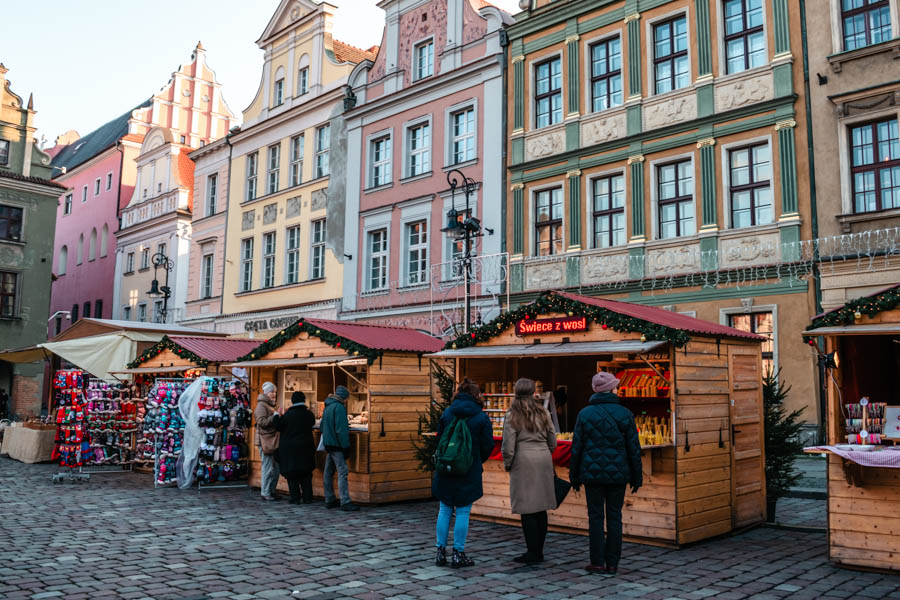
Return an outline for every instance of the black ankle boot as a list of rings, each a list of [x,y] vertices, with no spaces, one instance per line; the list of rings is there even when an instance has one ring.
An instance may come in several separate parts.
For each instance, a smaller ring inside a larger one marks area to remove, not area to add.
[[[447,566],[446,548],[438,545],[436,552],[435,558],[435,562],[436,566]]]
[[[451,568],[462,568],[474,566],[475,562],[471,559],[466,556],[464,552],[454,550],[454,552],[451,561]]]

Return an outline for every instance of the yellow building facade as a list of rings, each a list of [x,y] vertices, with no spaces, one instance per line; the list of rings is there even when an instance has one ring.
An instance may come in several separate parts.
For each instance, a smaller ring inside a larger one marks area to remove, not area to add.
[[[343,111],[344,86],[353,67],[360,61],[374,58],[374,52],[358,49],[331,38],[333,6],[298,0],[281,3],[257,44],[265,53],[259,91],[243,115],[243,127],[229,137],[231,150],[222,313],[214,328],[223,332],[252,334],[280,329],[300,316],[337,317],[342,291],[342,266],[326,243],[327,212],[326,205],[331,174],[329,153],[342,142],[329,121]]]

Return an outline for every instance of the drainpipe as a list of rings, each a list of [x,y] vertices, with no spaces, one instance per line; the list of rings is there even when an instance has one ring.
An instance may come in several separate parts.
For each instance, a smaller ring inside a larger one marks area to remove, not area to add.
[[[508,88],[508,75],[509,41],[506,29],[501,27],[499,34],[501,46],[503,50],[502,57],[502,68],[503,106],[501,124],[502,130],[501,153],[502,164],[501,183],[502,196],[501,209],[501,252],[507,252],[507,245],[508,183],[507,155],[508,151],[508,101],[509,97]],[[506,294],[507,281],[501,286],[501,294]],[[510,310],[509,305],[505,309]],[[509,265],[506,267],[508,273]]]
[[[232,185],[231,176],[232,155],[233,147],[230,140],[233,134],[229,131],[225,137],[225,142],[228,147],[228,193],[226,199],[225,211],[226,210],[222,249],[223,267],[223,274],[222,289],[219,295],[220,301],[219,316],[222,315],[225,290],[224,273],[226,255],[228,231],[228,220],[231,212],[230,207],[230,190]],[[213,331],[217,331],[217,321],[213,322]]]
[[[802,53],[806,118],[807,147],[811,214],[811,230],[813,241],[819,238],[814,152],[808,52],[808,37],[806,11],[806,0],[799,0],[799,7],[801,26]],[[823,344],[823,338],[818,337],[818,351],[821,357],[817,360],[819,383],[819,443],[826,443],[827,385],[826,378],[827,374],[821,355],[824,351]],[[822,293],[818,263],[819,257],[817,248],[814,243],[813,270],[813,280],[815,300],[815,310],[817,315],[822,312]]]

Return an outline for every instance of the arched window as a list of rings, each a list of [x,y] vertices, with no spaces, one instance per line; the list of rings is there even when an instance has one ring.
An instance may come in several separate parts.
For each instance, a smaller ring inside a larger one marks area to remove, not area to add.
[[[78,244],[76,251],[76,264],[78,265],[82,264],[83,260],[84,235],[80,233]]]
[[[107,256],[107,245],[108,233],[109,229],[107,224],[104,224],[101,231],[100,248],[100,257],[104,257]]]
[[[65,275],[67,268],[68,250],[66,245],[63,245],[60,250],[58,260],[57,275]]]
[[[304,54],[300,59],[298,64],[297,79],[297,95],[301,96],[309,92],[309,67],[310,59],[308,54]]]
[[[92,261],[96,259],[97,233],[96,228],[92,228],[90,235],[89,242],[89,256],[88,260]]]
[[[284,86],[284,68],[280,66],[276,72],[273,94],[272,106],[278,106],[283,104],[285,91]]]

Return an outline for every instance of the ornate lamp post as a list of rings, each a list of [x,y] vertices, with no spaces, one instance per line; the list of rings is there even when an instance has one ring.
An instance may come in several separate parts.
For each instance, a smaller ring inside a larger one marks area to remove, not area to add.
[[[154,269],[154,278],[151,283],[151,288],[146,294],[153,298],[163,298],[163,307],[160,316],[163,323],[167,322],[168,301],[171,296],[171,290],[169,286],[169,272],[174,268],[174,264],[163,252],[158,252],[151,257]],[[161,267],[165,273],[165,284],[160,287],[157,274]]]
[[[470,198],[475,192],[477,184],[472,178],[466,177],[459,169],[452,169],[447,174],[447,180],[451,190],[451,208],[447,213],[447,226],[441,230],[447,234],[453,241],[464,241],[463,267],[465,286],[465,332],[468,332],[471,319],[471,290],[472,268],[472,239],[483,235],[480,220],[470,214]],[[460,220],[460,214],[455,208],[455,189],[461,185],[465,198],[465,211]]]

